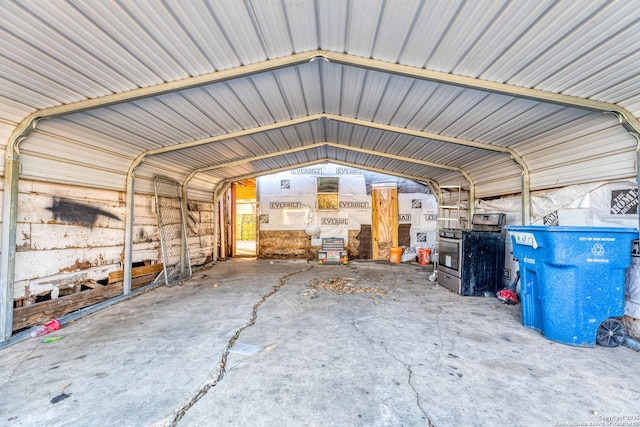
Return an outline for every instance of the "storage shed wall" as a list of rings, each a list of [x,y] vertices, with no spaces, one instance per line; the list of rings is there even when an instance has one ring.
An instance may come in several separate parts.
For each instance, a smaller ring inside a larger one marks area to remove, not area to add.
[[[56,184],[30,180],[21,180],[19,185],[14,299],[35,302],[38,296],[63,294],[89,281],[100,281],[106,279],[109,272],[122,269],[124,237],[125,204],[123,192],[85,187]],[[133,263],[162,262],[156,217],[152,195],[137,195],[135,199],[133,241]],[[188,235],[192,265],[202,264],[211,259],[213,247],[213,219],[211,203],[192,201],[188,204]]]
[[[370,234],[372,219],[371,187],[373,182],[392,182],[398,186],[398,226],[406,230],[407,234],[403,246],[435,248],[437,201],[426,185],[410,180],[353,168],[337,166],[330,163],[265,176],[258,178],[259,221],[259,256],[268,258],[272,257],[315,258],[324,238],[343,238],[350,258],[369,258],[371,240],[362,241],[359,237],[365,229]],[[318,177],[337,177],[339,181],[339,208],[334,210],[320,209],[317,200],[317,181]],[[320,234],[311,239],[304,230],[310,226],[319,227]]]

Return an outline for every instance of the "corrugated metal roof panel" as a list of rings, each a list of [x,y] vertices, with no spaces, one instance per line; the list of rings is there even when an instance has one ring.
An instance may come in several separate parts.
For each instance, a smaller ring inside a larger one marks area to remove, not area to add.
[[[473,47],[477,40],[481,38],[486,30],[488,23],[493,21],[505,8],[506,0],[486,2],[466,1],[457,9],[448,26],[441,34],[443,35],[433,52],[424,64],[425,68],[446,72],[451,72],[455,67]]]
[[[283,31],[286,29],[290,36],[290,42],[293,46],[293,52],[300,52],[319,47],[317,20],[317,13],[316,15],[317,6],[316,2],[308,2],[281,2],[285,12],[287,25],[282,27]],[[265,22],[262,26],[268,28],[272,27],[270,22]],[[263,5],[273,5],[277,2],[264,2]]]
[[[114,185],[117,188],[124,188],[126,183],[126,176],[121,173],[106,169],[98,168],[94,165],[87,166],[75,163],[65,163],[58,160],[45,157],[31,155],[22,157],[21,166],[21,178],[29,180],[29,179],[62,183],[76,185],[81,182],[83,186],[98,188],[114,189]]]
[[[557,48],[559,42],[570,40],[571,31],[581,25],[602,7],[604,1],[593,1],[591,2],[582,2],[579,8],[569,2],[556,2],[542,14],[529,26],[522,29],[517,39],[502,51],[510,55],[504,54],[491,63],[480,76],[489,80],[508,82],[521,85],[526,84],[526,78],[520,74],[526,74],[528,66],[532,64],[553,48]],[[550,74],[553,70],[547,70]]]
[[[401,127],[407,127],[418,112],[424,109],[428,109],[428,106],[438,87],[438,85],[430,82],[418,81],[414,81],[409,92],[393,116],[390,124]]]
[[[606,147],[606,140],[603,139],[600,133],[612,130],[623,138],[627,138],[628,143],[632,143],[625,131],[616,125],[617,119],[612,115],[597,113],[586,114],[566,123],[561,123],[555,124],[553,131],[548,130],[543,133],[537,134],[527,139],[521,139],[511,147],[524,156],[532,155],[540,150],[553,147],[562,142],[583,138],[585,138],[582,143],[590,141],[598,146]],[[580,150],[582,146],[575,149]]]
[[[323,75],[321,71],[321,60],[316,60],[316,61],[296,67],[296,69],[300,74],[302,89],[300,93],[304,98],[305,104],[309,113],[319,113],[324,111],[325,106],[323,97],[324,95],[322,87]]]
[[[204,105],[200,108],[188,99],[183,91],[177,93],[169,94],[158,97],[153,100],[142,100],[135,103],[145,109],[155,116],[166,118],[165,120],[171,118],[174,126],[191,139],[201,139],[223,132],[208,113],[208,105]]]
[[[251,16],[255,20],[260,32],[260,36],[264,44],[268,56],[272,58],[281,56],[284,54],[290,54],[294,52],[291,36],[289,32],[290,25],[281,3],[277,2],[248,2],[251,9]],[[299,31],[296,35],[300,36]]]
[[[156,79],[163,81],[174,81],[191,75],[188,64],[181,62],[181,58],[176,56],[175,42],[166,40],[164,34],[167,30],[158,28],[153,25],[151,17],[136,8],[135,2],[128,2],[115,7],[111,4],[98,2],[94,4],[80,3],[75,5],[96,24],[109,38],[113,38],[117,44],[135,56],[136,62],[140,65],[135,69],[146,69],[152,72]],[[160,13],[155,11],[150,14]]]
[[[122,171],[126,171],[131,162],[129,158],[124,157],[118,153],[112,151],[98,150],[87,150],[81,145],[79,145],[70,140],[55,138],[49,135],[38,132],[31,136],[29,146],[24,148],[22,152],[26,157],[33,156],[47,158],[68,166],[61,166],[50,171],[51,177],[54,181],[58,175],[68,173],[68,169],[76,166],[100,169],[110,171],[116,174],[124,175]],[[108,182],[104,185],[110,185]]]
[[[389,124],[392,122],[400,107],[406,100],[408,95],[413,91],[413,87],[415,82],[411,79],[395,76],[390,76],[387,87],[385,88],[384,101],[379,102],[376,106],[375,116],[370,119],[380,123]]]
[[[126,138],[126,133],[123,131],[123,139],[119,139],[114,135],[105,132],[106,124],[104,129],[99,127],[95,129],[84,126],[84,122],[80,120],[76,122],[79,116],[68,116],[64,118],[51,119],[40,122],[37,132],[49,133],[52,138],[57,137],[74,141],[74,143],[87,149],[110,152],[133,160],[140,152],[140,148],[131,144],[133,137]],[[29,148],[30,140],[21,146],[24,148]],[[52,139],[51,144],[55,145],[56,140]]]
[[[382,60],[394,63],[398,61],[399,56],[402,52],[401,48],[404,44],[409,34],[411,34],[417,21],[416,17],[425,6],[424,2],[414,1],[406,1],[402,2],[382,2],[383,8],[378,12],[377,27],[371,39],[371,46],[370,50],[366,56],[378,58]],[[404,25],[398,25],[398,23],[404,23]],[[356,15],[354,18],[359,19]]]
[[[634,145],[630,145],[627,137],[617,132],[617,129],[612,129],[608,132],[602,132],[599,139],[605,143],[601,144],[586,144],[585,141],[594,138],[593,133],[581,138],[577,138],[561,143],[557,143],[545,148],[540,148],[533,153],[525,156],[526,163],[534,170],[540,170],[553,167],[569,169],[574,165],[583,161],[594,158],[599,158],[618,153],[627,153],[629,158],[635,158],[636,153]]]
[[[638,74],[637,63],[632,63],[629,60],[629,66],[625,67],[629,74],[623,75],[620,74],[616,75],[607,74],[607,78],[611,83],[608,87],[602,87],[601,83],[595,90],[593,97],[600,99],[606,102],[616,103],[620,100],[625,100],[630,95],[629,88],[640,88],[640,77]],[[640,49],[634,54],[640,58]]]
[[[299,0],[294,2],[260,1],[181,2],[143,3],[127,0],[115,3],[87,2],[12,2],[0,5],[0,99],[7,100],[0,108],[0,120],[12,126],[35,108],[44,108],[232,68],[281,57],[318,48],[402,64],[618,103],[640,116],[639,76],[640,9],[633,2],[587,1],[570,2],[468,1]],[[319,60],[186,90],[43,121],[22,146],[23,161],[53,167],[66,161],[68,170],[50,172],[64,180],[92,168],[98,170],[125,165],[143,151],[254,128],[321,112],[513,148],[529,162],[538,186],[635,174],[629,167],[636,141],[622,129],[613,116],[510,96],[328,62]],[[242,173],[262,173],[271,168],[329,158],[379,168],[390,167],[397,173],[428,173],[432,179],[459,180],[458,173],[383,157],[388,154],[467,168],[485,194],[501,190],[511,192],[519,170],[504,154],[326,119],[155,156],[138,169],[145,189],[155,166],[183,178],[193,169],[273,153],[274,157],[205,173],[193,183],[198,192],[222,179]],[[380,152],[380,155],[328,146],[283,154],[276,153],[325,141]],[[626,165],[615,171],[592,169],[590,178],[575,161],[607,168],[606,155]],[[120,188],[125,171],[104,177],[102,185]],[[32,177],[42,174],[26,167]]]
[[[627,152],[616,155],[609,155],[605,157],[592,159],[571,165],[571,168],[566,168],[562,170],[555,169],[543,170],[534,172],[531,177],[531,187],[533,190],[550,188],[575,184],[593,182],[591,178],[594,170],[599,171],[600,180],[604,181],[622,179],[632,176],[636,170],[636,161],[635,156],[629,156]]]
[[[540,85],[540,82],[568,66],[579,66],[575,61],[590,53],[601,49],[605,51],[602,57],[605,62],[599,67],[607,67],[617,61],[621,52],[628,54],[630,46],[617,46],[622,40],[618,33],[627,33],[631,27],[635,27],[635,38],[633,31],[625,35],[625,43],[629,42],[633,45],[638,42],[637,25],[637,6],[630,2],[590,2],[577,10],[572,4],[564,4],[567,9],[565,14],[560,17],[556,17],[550,27],[542,27],[547,34],[554,34],[559,41],[545,49],[538,36],[533,53],[535,59],[530,61],[524,69],[508,80],[517,85],[540,87],[542,89],[550,89],[545,85]],[[589,44],[583,41],[589,39]]]
[[[241,61],[238,57],[226,34],[212,14],[213,3],[207,2],[177,1],[179,2],[167,2],[172,12],[180,23],[181,27],[189,30],[188,37],[191,38],[196,47],[204,56],[211,65],[213,70],[220,70],[232,68],[242,65]],[[211,43],[213,39],[216,43]]]
[[[618,103],[629,111],[634,112],[634,111],[639,112],[640,110],[640,93],[636,94],[630,90],[622,102]]]
[[[70,68],[90,79],[87,83],[87,97],[91,97],[94,81],[104,88],[102,95],[155,84],[161,81],[149,68],[144,66],[139,55],[121,42],[121,38],[114,35],[109,25],[100,25],[94,18],[88,5],[61,2],[55,3],[50,2],[36,3],[22,3],[21,7],[28,8],[30,12],[38,15],[40,19],[50,24],[49,32],[57,36],[53,39],[48,37],[39,41],[44,46],[39,46],[45,52],[49,51],[53,40],[67,46],[65,50],[56,45],[56,54],[64,54],[55,58],[62,61]],[[133,37],[128,43],[133,43],[140,39],[136,33],[130,33]],[[66,58],[66,52],[71,52],[72,56]]]
[[[16,82],[0,77],[0,87],[2,87],[3,93],[2,91],[3,97],[13,100],[19,100],[19,102],[35,109],[39,109],[58,104],[58,101],[50,97],[43,94],[41,87],[31,88],[23,85]]]
[[[346,38],[348,33],[347,19],[353,12],[350,8],[350,3],[339,0],[326,0],[328,1],[315,2],[317,28],[319,41],[318,48],[336,51],[344,51]]]
[[[602,75],[607,75],[607,85],[625,83],[620,86],[626,86],[626,79],[634,77],[637,73],[634,64],[638,61],[633,57],[639,53],[634,47],[640,45],[640,32],[637,25],[638,15],[628,14],[621,19],[615,18],[619,22],[626,22],[627,26],[617,34],[611,35],[594,49],[600,53],[596,55],[586,53],[574,58],[563,67],[562,72],[557,72],[549,75],[537,85],[540,89],[552,92],[568,92],[577,96],[601,98],[592,90],[602,86]],[[593,39],[601,35],[596,33],[588,38]],[[629,5],[633,2],[625,2],[618,5]],[[623,44],[621,52],[619,43]],[[634,24],[629,26],[629,20]]]
[[[365,79],[367,74],[366,70],[350,67],[339,66],[342,77],[340,80],[336,81],[336,87],[339,83],[340,88],[335,90],[339,92],[340,107],[339,108],[340,114],[350,117],[357,117],[360,104],[362,100],[362,96],[357,96],[363,94],[364,90]],[[334,65],[328,65],[324,68],[334,67]]]
[[[51,98],[57,101],[37,107],[40,108],[61,103],[67,103],[76,100],[108,94],[109,90],[95,77],[101,75],[94,58],[78,47],[76,40],[68,38],[36,16],[16,2],[8,2],[3,4],[0,16],[0,24],[10,34],[4,33],[2,46],[2,55],[13,61],[13,70],[2,74],[24,88],[33,88],[35,92],[48,93],[47,86],[51,86]],[[57,15],[53,14],[47,21],[56,22]],[[28,79],[37,75],[37,82]]]
[[[33,108],[21,103],[17,102],[12,99],[5,96],[0,95],[0,120],[15,123],[19,123],[22,119],[30,114],[34,111]],[[2,85],[0,82],[0,88]]]
[[[412,32],[409,33],[404,43],[404,48],[399,57],[399,62],[405,64],[422,68],[429,60],[441,43],[459,10],[464,1],[462,0],[447,1],[449,2],[431,1],[427,2],[418,15]]]
[[[158,131],[148,123],[152,119],[145,116],[136,116],[135,112],[140,113],[139,109],[133,108],[120,107],[116,110],[112,108],[107,108],[101,109],[99,113],[95,112],[90,112],[67,116],[67,120],[71,120],[80,125],[85,125],[95,131],[104,133],[131,144],[140,149],[146,150],[155,148],[162,144],[167,145],[172,143],[172,139],[166,135]],[[141,117],[145,118],[141,121],[136,120]],[[121,114],[121,111],[126,114]]]
[[[522,191],[521,177],[514,177],[509,179],[503,179],[499,181],[484,182],[476,186],[476,198],[480,199],[506,195],[518,194]],[[456,181],[455,178],[447,178],[442,179],[441,185],[466,185],[466,183],[460,184],[461,181]]]
[[[298,117],[314,113],[317,111],[310,111],[304,97],[300,95],[304,93],[304,88],[301,81],[299,67],[292,67],[278,70],[272,74],[274,78],[283,101],[284,106],[287,114],[282,114],[282,120],[286,117]],[[316,81],[316,86],[320,85]]]
[[[537,31],[536,24],[548,11],[555,2],[554,0],[541,0],[537,1],[513,1],[497,3],[502,6],[500,10],[493,9],[494,15],[488,16],[482,12],[476,16],[468,12],[471,10],[465,10],[463,22],[469,26],[481,28],[481,33],[475,38],[470,38],[474,43],[470,46],[465,46],[464,53],[456,62],[450,71],[456,74],[475,77],[479,76],[495,62],[500,60],[502,55],[525,34],[529,31]],[[453,50],[458,50],[456,46],[452,46]]]
[[[260,125],[264,125],[285,120],[292,118],[291,117],[276,80],[269,74],[250,77],[249,79],[240,79],[230,83],[231,88],[239,99],[251,113]]]

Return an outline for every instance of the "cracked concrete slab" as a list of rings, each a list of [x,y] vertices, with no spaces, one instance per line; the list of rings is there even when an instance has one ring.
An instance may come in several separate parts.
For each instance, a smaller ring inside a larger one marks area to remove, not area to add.
[[[519,306],[504,306],[495,298],[460,297],[429,281],[426,266],[367,262],[319,266],[300,261],[237,260],[225,261],[197,274],[183,286],[159,288],[66,325],[59,332],[65,338],[47,344],[33,338],[0,351],[0,425],[17,426],[48,425],[197,426],[201,425],[304,426],[470,426],[503,425],[550,426],[562,422],[598,422],[609,416],[637,416],[640,384],[637,380],[638,353],[626,348],[578,348],[554,343],[520,324]],[[356,279],[354,285],[384,291],[380,293],[342,293],[337,289],[310,288],[313,282],[336,278]],[[255,352],[232,352],[233,344],[255,345]]]

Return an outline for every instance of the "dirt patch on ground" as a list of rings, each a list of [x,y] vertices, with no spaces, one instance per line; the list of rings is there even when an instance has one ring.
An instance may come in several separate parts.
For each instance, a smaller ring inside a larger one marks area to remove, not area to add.
[[[326,279],[318,280],[310,283],[309,286],[318,290],[329,290],[340,294],[367,293],[373,293],[383,295],[386,293],[382,290],[377,288],[356,286],[357,279],[337,278],[328,278]]]

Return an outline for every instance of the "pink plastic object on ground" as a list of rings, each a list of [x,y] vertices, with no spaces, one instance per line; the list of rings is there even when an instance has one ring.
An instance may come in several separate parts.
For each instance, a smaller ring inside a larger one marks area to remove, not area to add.
[[[54,318],[43,324],[36,327],[30,332],[30,336],[33,338],[41,336],[47,334],[60,328],[60,324],[58,320]]]

